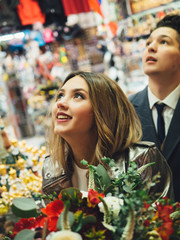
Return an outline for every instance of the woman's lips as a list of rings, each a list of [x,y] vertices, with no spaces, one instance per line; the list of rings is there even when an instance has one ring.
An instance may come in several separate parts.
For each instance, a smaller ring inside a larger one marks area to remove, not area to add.
[[[57,113],[57,114],[56,118],[62,120],[71,119],[73,118],[69,115],[65,113],[61,112]]]

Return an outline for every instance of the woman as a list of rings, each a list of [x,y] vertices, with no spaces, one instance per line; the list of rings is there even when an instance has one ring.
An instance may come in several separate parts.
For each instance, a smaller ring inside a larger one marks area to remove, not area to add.
[[[166,161],[157,149],[153,143],[139,142],[141,138],[141,128],[139,120],[135,112],[133,107],[121,89],[116,82],[112,80],[104,74],[87,72],[75,72],[68,75],[64,82],[58,91],[55,102],[52,108],[52,122],[49,146],[50,156],[46,157],[43,168],[43,182],[42,189],[45,194],[52,194],[54,191],[59,192],[64,188],[72,186],[79,188],[81,190],[87,190],[87,169],[83,168],[80,162],[83,158],[90,164],[96,165],[100,163],[103,164],[101,160],[104,156],[115,159],[119,172],[126,171],[130,161],[135,161],[138,167],[150,162],[157,163],[147,168],[141,175],[142,178],[150,181],[154,175],[160,172],[161,176],[160,182],[150,189],[150,193],[160,193],[161,196],[173,196],[172,192],[171,173]]]

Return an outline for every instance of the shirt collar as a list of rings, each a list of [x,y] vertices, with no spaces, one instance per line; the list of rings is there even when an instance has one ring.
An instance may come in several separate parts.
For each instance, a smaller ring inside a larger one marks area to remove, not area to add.
[[[176,106],[180,96],[180,83],[165,99],[161,100],[156,97],[151,91],[149,87],[148,88],[148,96],[150,109],[152,109],[152,108],[156,102],[160,102],[165,104],[171,108],[175,110]]]

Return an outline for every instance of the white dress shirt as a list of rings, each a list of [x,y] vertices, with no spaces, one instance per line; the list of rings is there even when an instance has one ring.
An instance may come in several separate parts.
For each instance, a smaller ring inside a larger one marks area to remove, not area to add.
[[[159,103],[163,103],[167,105],[164,107],[162,115],[163,115],[165,126],[165,136],[167,136],[167,133],[173,116],[174,112],[175,109],[180,96],[180,83],[177,88],[173,91],[163,100],[158,99],[151,91],[149,87],[148,88],[148,93],[149,105],[152,112],[152,115],[154,123],[157,132],[157,110],[154,104],[158,102]]]

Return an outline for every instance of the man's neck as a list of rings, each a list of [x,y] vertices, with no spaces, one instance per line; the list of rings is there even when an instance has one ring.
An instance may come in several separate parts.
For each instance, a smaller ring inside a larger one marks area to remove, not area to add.
[[[161,81],[160,79],[150,78],[149,79],[149,87],[151,91],[158,99],[162,100],[166,98],[179,84],[180,78],[176,78],[178,79],[176,81],[173,81],[173,79],[164,79]]]

